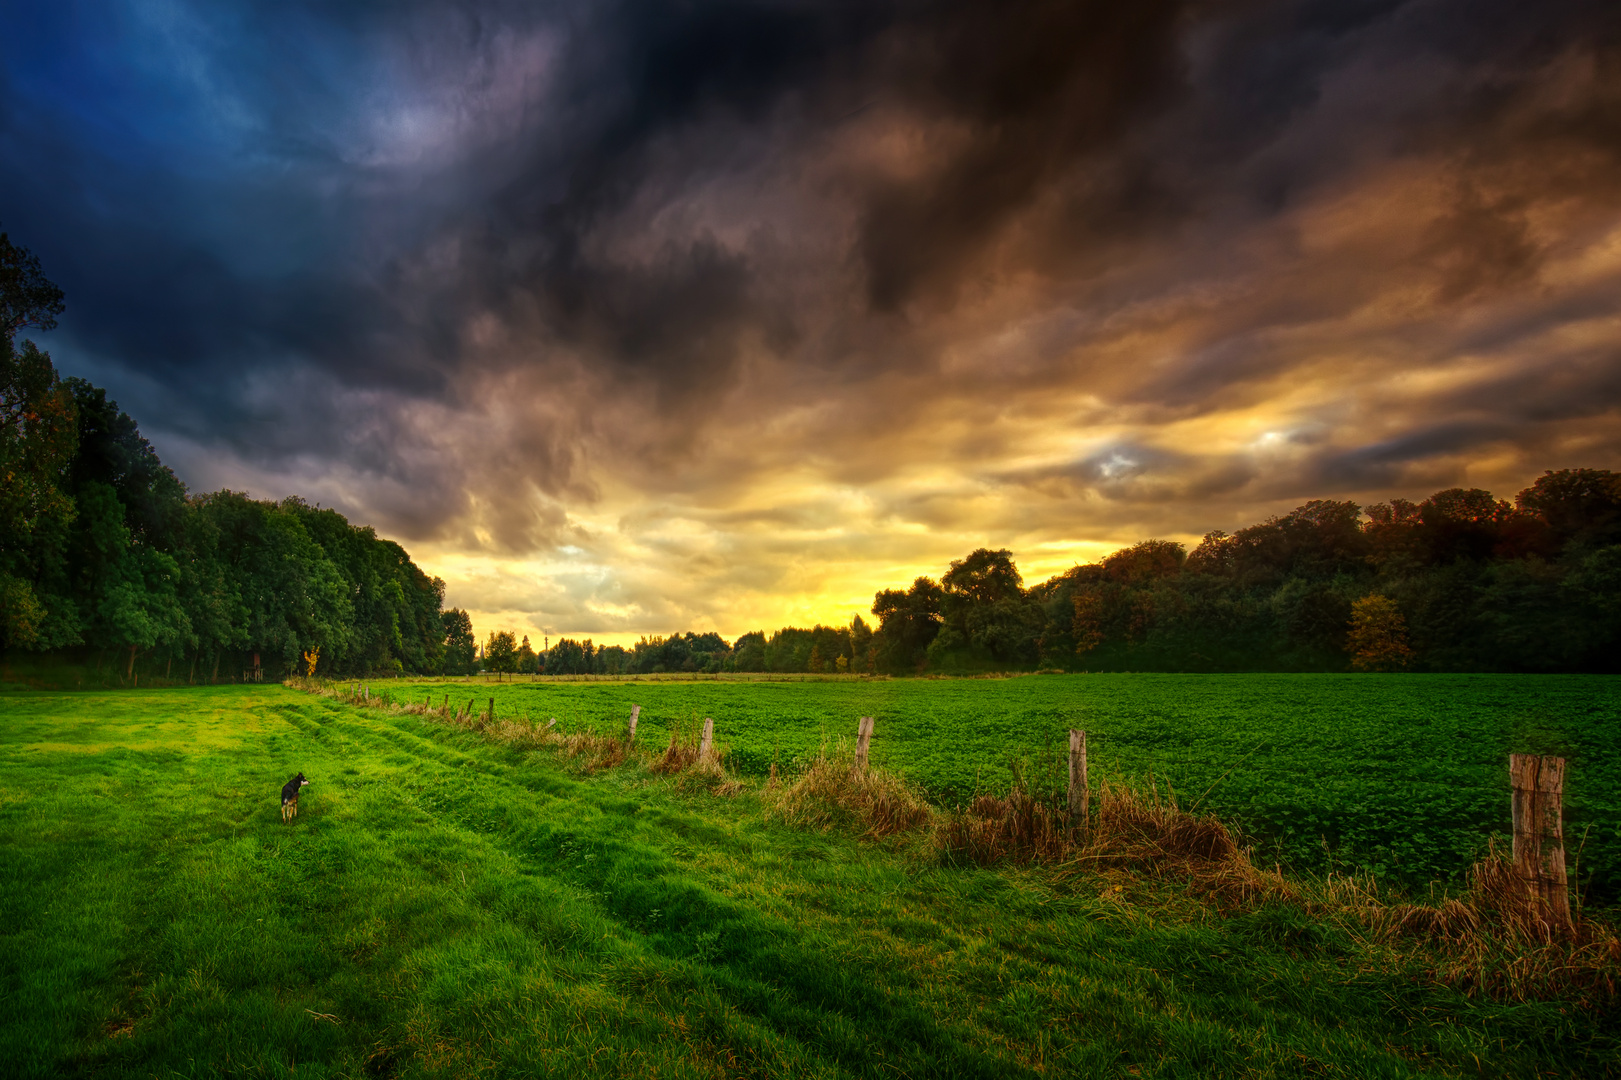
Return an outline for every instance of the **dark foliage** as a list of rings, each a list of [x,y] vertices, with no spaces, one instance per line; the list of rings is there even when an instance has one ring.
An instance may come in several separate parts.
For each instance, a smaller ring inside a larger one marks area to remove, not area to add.
[[[296,498],[266,503],[229,491],[191,497],[126,415],[100,389],[80,379],[60,380],[46,353],[13,337],[20,328],[50,329],[62,308],[61,293],[42,276],[36,259],[0,235],[0,493],[0,648],[76,651],[101,667],[111,655],[128,676],[141,656],[183,665],[188,678],[265,678],[300,669],[306,653],[318,654],[322,673],[438,672],[451,657],[454,670],[472,670],[472,652],[453,633],[471,628],[442,618],[443,582],[423,575],[400,546]]]
[[[1097,670],[1347,670],[1355,659],[1348,645],[1355,605],[1376,596],[1396,636],[1386,648],[1412,670],[1489,671],[1614,671],[1621,665],[1621,478],[1604,470],[1574,469],[1547,473],[1510,503],[1479,489],[1446,489],[1417,504],[1399,499],[1363,508],[1353,503],[1320,500],[1232,535],[1213,531],[1188,555],[1173,541],[1148,540],[1023,591],[1007,552],[977,551],[948,570],[937,607],[924,614],[912,598],[929,579],[920,579],[912,593],[880,591],[872,608],[881,618],[879,653],[887,670],[978,670],[1040,666]],[[919,628],[932,616],[939,626],[919,655]]]

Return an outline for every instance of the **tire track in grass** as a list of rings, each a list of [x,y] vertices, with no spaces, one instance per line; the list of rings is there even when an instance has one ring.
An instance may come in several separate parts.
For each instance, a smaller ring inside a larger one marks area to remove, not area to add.
[[[519,781],[522,775],[559,769],[561,764],[542,760],[515,768],[401,729],[419,718],[339,706],[324,724],[293,712],[284,719],[319,742],[338,736],[402,750],[410,746],[419,762],[439,766],[404,785],[411,803],[431,815],[438,829],[454,826],[469,856],[482,851],[485,862],[505,862],[520,876],[542,877],[578,890],[578,899],[614,931],[612,947],[599,946],[605,968],[647,954],[677,971],[696,963],[703,980],[728,991],[729,1005],[835,1060],[857,1058],[870,1042],[863,1031],[875,1022],[912,1047],[919,1062],[948,1063],[959,1075],[992,1077],[1020,1074],[926,1012],[884,993],[868,965],[782,946],[798,928],[788,920],[769,920],[690,878],[690,869],[659,853],[694,841],[734,850],[743,842],[735,833],[666,806],[649,815],[650,802],[580,781],[569,781],[565,796],[539,792]],[[564,826],[547,819],[546,811],[568,808],[575,816]],[[468,740],[469,734],[447,726],[445,740]],[[649,926],[647,914],[656,910],[660,927]]]

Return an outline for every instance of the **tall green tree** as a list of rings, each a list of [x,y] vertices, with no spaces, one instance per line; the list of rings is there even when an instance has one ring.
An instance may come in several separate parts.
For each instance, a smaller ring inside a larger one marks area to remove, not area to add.
[[[476,656],[477,646],[469,615],[465,610],[454,608],[443,613],[441,621],[443,628],[443,671],[447,674],[471,674],[477,670]]]
[[[48,332],[64,308],[61,291],[43,277],[37,258],[0,231],[0,646],[47,649],[75,643],[79,640],[76,612],[62,592],[61,546],[76,509],[64,489],[65,472],[74,450],[77,418],[71,393],[62,383],[50,359],[30,339],[18,343],[15,336],[26,327]]]
[[[484,651],[485,668],[490,671],[505,674],[517,671],[518,652],[515,635],[512,631],[499,631],[489,634]]]
[[[923,663],[929,646],[940,631],[945,590],[931,578],[919,576],[908,590],[883,590],[876,594],[871,611],[879,620],[880,654],[879,664],[886,670],[909,670]]]

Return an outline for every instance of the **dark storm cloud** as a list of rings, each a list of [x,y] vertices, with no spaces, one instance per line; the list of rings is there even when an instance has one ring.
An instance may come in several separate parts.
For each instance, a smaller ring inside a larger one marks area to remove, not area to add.
[[[1553,464],[1621,464],[1614,434],[1621,358],[1611,313],[1621,270],[1606,241],[1621,214],[1621,6],[1589,1],[1338,0],[1334,2],[859,2],[332,4],[131,3],[12,5],[0,55],[0,219],[68,291],[69,313],[50,345],[63,367],[106,383],[192,483],[308,493],[442,551],[574,559],[525,604],[597,627],[704,616],[721,593],[834,589],[783,553],[812,550],[862,588],[903,549],[1111,539],[1274,512],[1293,500],[1461,478],[1480,459],[1506,484]],[[486,601],[511,584],[505,571],[484,576]]]

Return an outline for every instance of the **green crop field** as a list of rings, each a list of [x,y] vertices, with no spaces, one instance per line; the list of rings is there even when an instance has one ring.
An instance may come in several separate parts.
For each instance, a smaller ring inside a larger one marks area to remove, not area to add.
[[[1062,775],[1069,727],[1087,730],[1092,770],[1146,781],[1150,772],[1187,806],[1197,801],[1243,826],[1263,856],[1299,871],[1358,870],[1411,886],[1456,879],[1509,825],[1508,754],[1518,752],[1567,755],[1567,831],[1591,902],[1613,903],[1621,892],[1621,679],[1605,676],[1425,675],[1099,675],[980,680],[922,680],[622,682],[447,680],[440,684],[376,683],[374,689],[403,701],[485,707],[494,696],[498,716],[556,717],[565,730],[622,731],[632,703],[642,705],[639,734],[653,742],[712,717],[735,769],[764,776],[774,755],[786,766],[817,753],[821,743],[853,738],[859,716],[876,717],[872,756],[948,802],[979,790],[1005,791],[1017,758],[1034,780]]]
[[[795,828],[770,815],[757,784],[728,799],[650,773],[640,760],[590,774],[549,749],[522,751],[450,724],[269,686],[107,692],[0,691],[0,1059],[11,1076],[1281,1077],[1600,1076],[1621,1073],[1614,1005],[1498,1000],[1433,981],[1434,956],[1368,944],[1281,901],[1224,910],[1168,881],[951,865],[905,839],[880,843]],[[1210,800],[1308,831],[1362,815],[1394,837],[1398,820],[1439,822],[1449,829],[1502,823],[1501,755],[1511,748],[1565,750],[1574,756],[1572,797],[1584,822],[1613,824],[1616,788],[1598,768],[1613,744],[1615,692],[1605,680],[1072,677],[937,683],[388,685],[397,697],[497,698],[497,708],[578,728],[619,725],[635,700],[647,742],[710,714],[745,772],[803,757],[868,714],[880,718],[874,754],[941,792],[1006,785],[1009,753],[1035,755],[1072,722],[1095,732],[1101,768],[1166,777],[1187,797],[1242,759]],[[276,791],[298,769],[313,779],[296,822],[281,823]]]

